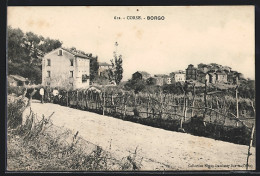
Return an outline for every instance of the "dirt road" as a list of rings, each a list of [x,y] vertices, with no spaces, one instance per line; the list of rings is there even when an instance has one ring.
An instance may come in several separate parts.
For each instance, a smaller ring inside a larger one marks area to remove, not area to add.
[[[58,126],[63,126],[72,130],[75,132],[79,130],[79,135],[88,141],[100,146],[104,149],[109,151],[119,158],[123,158],[136,151],[137,155],[136,161],[141,162],[142,170],[245,170],[245,166],[247,157],[247,153],[248,147],[243,145],[239,145],[207,138],[203,137],[199,137],[188,134],[173,132],[157,128],[151,127],[122,120],[85,111],[70,108],[48,103],[42,104],[34,100],[32,104],[32,109],[39,117],[44,113],[46,117],[53,112],[55,112],[52,118],[53,123]],[[255,148],[251,149],[252,154],[250,157],[249,167],[250,171],[255,169]]]

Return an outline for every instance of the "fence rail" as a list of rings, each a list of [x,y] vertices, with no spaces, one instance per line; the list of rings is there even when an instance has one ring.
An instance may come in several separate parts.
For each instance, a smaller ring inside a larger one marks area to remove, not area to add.
[[[59,90],[59,94],[57,96],[53,96],[53,90],[47,88],[43,98],[45,102],[49,102],[71,107],[85,110],[115,117],[130,121],[174,131],[178,131],[180,128],[189,133],[201,136],[204,136],[235,143],[247,145],[249,142],[251,131],[250,127],[254,118],[250,118],[247,120],[238,119],[231,110],[236,108],[234,102],[233,104],[223,98],[219,97],[208,96],[207,104],[199,97],[190,97],[186,96],[182,97],[171,94],[143,94],[137,95],[130,92],[109,92],[82,90],[69,91]],[[41,96],[36,93],[34,97],[40,100]],[[252,144],[255,145],[255,138]],[[251,121],[249,125],[247,121]]]

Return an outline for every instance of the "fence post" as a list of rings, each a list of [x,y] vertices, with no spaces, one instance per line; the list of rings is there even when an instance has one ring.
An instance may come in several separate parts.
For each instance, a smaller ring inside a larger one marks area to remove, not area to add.
[[[124,97],[124,120],[126,116],[126,100],[127,100],[125,96]]]
[[[66,93],[66,102],[68,108],[68,97],[69,95],[67,90]]]
[[[239,113],[238,100],[238,87],[237,85],[235,90],[236,92],[236,114],[237,112],[236,117],[237,118],[239,118]],[[236,126],[238,126],[238,122],[236,122]]]
[[[253,138],[254,134],[255,124],[253,124],[252,127],[251,136],[250,137],[250,141],[248,149],[247,161],[246,166],[246,170],[248,170],[248,166],[249,160],[250,155],[252,155],[252,153],[250,153],[250,150],[253,142]]]
[[[180,129],[184,128],[183,127],[183,118],[181,118],[180,121]]]
[[[184,123],[186,121],[187,107],[187,99],[188,98],[184,97]]]
[[[103,94],[103,115],[105,115],[105,100],[106,102],[105,97],[105,91]]]
[[[149,106],[150,100],[150,96],[148,95],[147,110],[147,119],[149,116]]]
[[[192,85],[193,87],[192,95],[193,93],[192,102],[192,106],[193,108],[194,107],[195,101],[195,83]],[[194,113],[194,109],[192,108],[191,111],[191,117],[193,117]]]
[[[204,108],[203,118],[207,117],[206,116],[207,108],[207,81],[205,78],[205,83],[204,96],[204,102],[205,110]]]

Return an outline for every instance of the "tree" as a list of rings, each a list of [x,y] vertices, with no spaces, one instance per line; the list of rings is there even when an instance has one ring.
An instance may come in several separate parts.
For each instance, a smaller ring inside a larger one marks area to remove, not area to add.
[[[98,61],[98,57],[92,57],[90,60],[90,81],[92,81],[96,78],[98,77],[98,73],[99,65],[97,59]]]
[[[146,81],[147,85],[155,85],[156,83],[156,79],[152,77],[148,78]]]
[[[144,80],[139,79],[137,80],[131,79],[129,80],[128,80],[124,87],[125,87],[126,90],[133,90],[135,94],[137,94],[146,88],[146,85]]]
[[[118,85],[121,81],[123,77],[123,69],[122,64],[123,60],[122,59],[122,55],[117,56],[115,52],[114,54],[114,61],[113,59],[111,60],[112,68],[109,69],[109,80],[112,81],[116,81],[114,82]]]
[[[14,29],[10,26],[8,26],[8,74],[16,74],[28,78],[33,83],[37,84],[41,83],[41,60],[45,53],[47,53],[57,48],[61,47],[62,43],[61,41],[52,39],[39,36],[31,32],[23,33],[21,29]]]

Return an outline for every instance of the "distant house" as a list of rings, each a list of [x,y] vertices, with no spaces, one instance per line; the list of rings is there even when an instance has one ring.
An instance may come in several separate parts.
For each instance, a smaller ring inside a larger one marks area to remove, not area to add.
[[[142,79],[146,80],[152,76],[147,72],[143,71],[139,71],[140,74],[141,72],[142,78]]]
[[[166,84],[172,84],[172,78],[170,76],[166,78]]]
[[[146,80],[152,76],[148,73],[144,71],[138,71],[133,74],[132,75],[132,79],[136,79],[134,80],[139,79],[142,80],[140,79]]]
[[[196,80],[197,80],[197,68],[196,68],[191,64],[187,66],[189,67],[186,69],[186,80],[191,80],[189,79]]]
[[[227,83],[227,74],[224,72],[216,72],[216,78],[217,82],[222,83]]]
[[[227,76],[227,82],[231,84],[237,84],[239,79],[238,73],[234,71],[232,71],[228,73]]]
[[[228,73],[231,72],[231,67],[225,66],[224,65],[223,70]]]
[[[205,73],[207,73],[209,70],[209,66],[205,64],[201,64],[203,63],[199,64],[198,65],[198,70],[203,71]]]
[[[174,72],[170,73],[170,77],[172,78],[172,83],[175,82],[185,82],[186,80],[186,75],[184,71],[179,70],[179,71]]]
[[[28,79],[23,77],[19,75],[9,75],[8,78],[8,85],[11,86],[24,86],[29,84],[29,80]]]
[[[43,57],[42,62],[42,85],[44,86],[57,87],[70,87],[74,89],[81,88],[88,88],[90,83],[89,77],[90,75],[90,60],[92,56],[73,52],[68,50],[64,48],[58,48],[48,53]]]
[[[138,71],[132,74],[132,80],[142,80],[142,74]]]
[[[99,62],[98,64],[99,66],[98,71],[98,75],[101,76],[106,76],[107,72],[108,69],[112,68],[112,64],[109,64],[105,62]]]
[[[205,83],[205,81],[209,82],[209,75],[205,73],[202,71],[198,70],[197,75],[197,80],[202,83]]]
[[[163,84],[164,86],[164,78],[160,77],[154,77],[156,81],[156,85],[162,86]]]
[[[154,74],[155,81],[156,79],[156,85],[163,86],[161,85],[167,84],[168,78],[171,78],[167,75],[163,74],[156,74],[155,76]]]
[[[211,72],[207,73],[208,77],[207,78],[209,83],[215,84],[216,82],[216,78],[217,80],[216,75],[217,74]]]

